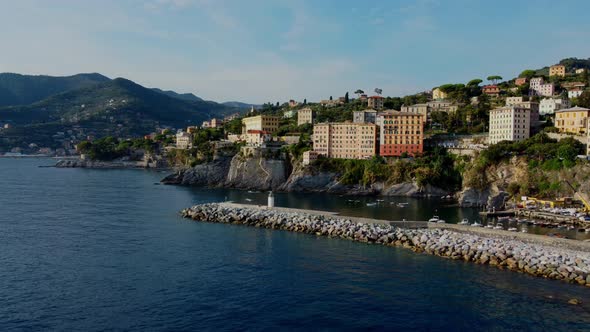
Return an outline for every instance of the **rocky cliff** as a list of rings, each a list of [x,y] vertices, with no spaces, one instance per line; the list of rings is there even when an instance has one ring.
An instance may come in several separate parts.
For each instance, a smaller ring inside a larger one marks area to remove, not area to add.
[[[161,169],[168,168],[169,166],[165,158],[159,155],[151,156],[153,155],[144,155],[140,160],[132,160],[127,157],[117,159],[110,161],[103,161],[83,159],[69,159],[59,160],[54,167],[63,168],[100,168],[104,169],[125,168],[142,168]]]

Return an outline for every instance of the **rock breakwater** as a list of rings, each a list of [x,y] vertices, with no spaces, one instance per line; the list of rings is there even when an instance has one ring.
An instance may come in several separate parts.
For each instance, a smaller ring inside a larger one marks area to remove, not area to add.
[[[345,217],[330,215],[312,214],[297,212],[286,212],[256,207],[235,206],[222,203],[197,204],[180,212],[183,217],[199,221],[236,224],[263,228],[283,230],[351,240],[361,242],[408,248],[416,252],[425,253],[456,260],[461,260],[520,272],[535,276],[575,283],[590,287],[590,252],[553,247],[548,245],[526,243],[521,241],[457,232],[445,229],[428,228],[414,229],[402,228],[382,223],[356,223]]]

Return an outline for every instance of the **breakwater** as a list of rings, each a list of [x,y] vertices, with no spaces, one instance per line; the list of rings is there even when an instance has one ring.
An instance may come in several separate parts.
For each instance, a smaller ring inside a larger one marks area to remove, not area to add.
[[[460,260],[512,270],[537,276],[590,286],[590,251],[548,245],[544,243],[534,243],[522,241],[517,238],[511,239],[489,235],[459,232],[453,230],[440,228],[404,228],[382,221],[367,223],[353,221],[349,218],[326,213],[306,213],[220,203],[199,204],[181,211],[183,217],[199,221],[236,224],[264,228],[290,231],[351,240],[367,243],[404,247],[416,251],[456,260]]]

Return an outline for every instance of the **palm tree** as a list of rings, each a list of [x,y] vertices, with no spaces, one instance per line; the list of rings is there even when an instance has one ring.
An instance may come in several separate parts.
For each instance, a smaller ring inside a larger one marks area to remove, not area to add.
[[[382,93],[382,89],[378,88],[375,88],[374,92],[379,95],[383,94]]]

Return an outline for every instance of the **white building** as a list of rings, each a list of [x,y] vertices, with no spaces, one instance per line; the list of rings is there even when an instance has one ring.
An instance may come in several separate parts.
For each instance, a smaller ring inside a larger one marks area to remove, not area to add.
[[[507,97],[506,100],[505,106],[514,106],[520,104],[524,102],[524,100],[522,96],[518,97]]]
[[[318,152],[314,151],[307,151],[303,152],[303,160],[302,162],[304,166],[310,165],[312,163],[316,160],[317,160],[320,154]]]
[[[531,125],[531,110],[523,107],[513,106],[507,106],[490,110],[490,119],[489,123],[490,127],[489,136],[489,144],[495,144],[501,141],[519,141],[530,137]]]
[[[556,98],[545,98],[541,100],[540,105],[539,113],[542,115],[550,114],[554,114],[557,110],[568,108],[570,107],[570,104],[568,99]]]
[[[549,97],[553,95],[555,91],[555,88],[553,83],[544,83],[544,79],[541,77],[535,77],[530,80],[529,93],[530,95],[534,95],[543,96]]]
[[[183,131],[179,131],[176,136],[176,147],[179,149],[188,149],[192,147],[192,135],[188,133]]]
[[[579,88],[574,88],[568,91],[568,98],[577,98],[583,93],[583,89]]]

